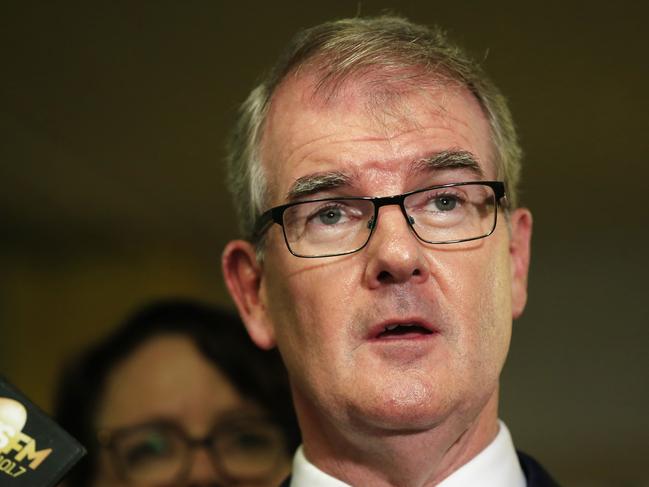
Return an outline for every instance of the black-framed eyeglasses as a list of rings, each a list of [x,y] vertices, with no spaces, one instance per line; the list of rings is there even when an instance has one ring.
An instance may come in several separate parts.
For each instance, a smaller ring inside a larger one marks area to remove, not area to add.
[[[191,438],[180,425],[170,421],[158,421],[110,431],[99,431],[99,443],[108,450],[116,471],[123,480],[137,484],[152,485],[172,485],[182,482],[187,476],[191,468],[192,450],[200,446],[207,450],[216,470],[225,477],[234,481],[262,481],[274,475],[287,454],[284,436],[280,428],[262,418],[242,418],[217,424],[204,438]]]
[[[357,252],[366,246],[377,224],[379,210],[382,206],[397,205],[414,233],[421,241],[431,244],[451,244],[484,238],[492,234],[496,227],[498,205],[505,196],[505,184],[501,181],[470,181],[433,186],[398,195],[382,197],[336,197],[290,203],[274,207],[263,213],[256,222],[252,238],[257,242],[274,222],[282,226],[285,242],[290,252],[297,257],[310,258],[338,256]]]

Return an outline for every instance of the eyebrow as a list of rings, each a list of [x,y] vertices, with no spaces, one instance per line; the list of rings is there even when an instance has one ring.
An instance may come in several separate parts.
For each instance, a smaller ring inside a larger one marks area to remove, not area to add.
[[[352,178],[347,174],[337,171],[323,172],[307,175],[299,178],[292,184],[287,193],[287,201],[295,201],[320,192],[351,185]],[[484,178],[484,172],[471,152],[450,150],[441,152],[429,157],[420,159],[415,162],[412,168],[413,172],[431,172],[437,170],[460,169],[468,169],[479,178]]]
[[[304,197],[318,193],[322,191],[333,189],[351,184],[351,178],[347,175],[341,172],[335,171],[312,174],[298,178],[291,186],[287,194],[288,201],[294,201]]]
[[[439,170],[456,169],[467,169],[474,173],[477,178],[484,178],[484,172],[473,154],[468,151],[448,150],[437,153],[431,157],[423,158],[415,162],[412,169],[416,172],[427,172]]]

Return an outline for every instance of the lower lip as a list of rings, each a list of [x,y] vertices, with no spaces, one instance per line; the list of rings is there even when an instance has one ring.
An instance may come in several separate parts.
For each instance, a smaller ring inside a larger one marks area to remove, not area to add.
[[[394,335],[368,340],[373,351],[383,357],[401,362],[410,362],[428,356],[433,350],[439,336],[439,333],[434,332],[429,334],[415,333],[408,333],[401,335]]]
[[[380,342],[389,341],[398,341],[409,340],[407,341],[416,340],[426,340],[434,337],[437,333],[431,333],[411,332],[413,333],[389,334],[385,335],[376,337],[372,341]]]

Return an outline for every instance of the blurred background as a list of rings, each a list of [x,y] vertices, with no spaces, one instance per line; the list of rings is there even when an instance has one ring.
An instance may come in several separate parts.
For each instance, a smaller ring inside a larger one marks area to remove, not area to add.
[[[526,154],[522,201],[534,211],[535,223],[529,304],[525,316],[515,323],[513,345],[503,378],[501,414],[512,431],[518,447],[536,456],[566,486],[649,486],[646,459],[649,448],[649,314],[647,310],[649,134],[648,4],[641,2],[398,1],[330,2],[222,2],[216,1],[4,2],[0,11],[0,371],[47,411],[51,406],[51,396],[63,359],[107,332],[135,306],[153,298],[171,295],[190,296],[231,307],[220,272],[220,253],[226,241],[238,233],[223,179],[223,145],[237,107],[295,30],[336,17],[381,13],[388,8],[422,23],[438,23],[483,63],[510,100]]]

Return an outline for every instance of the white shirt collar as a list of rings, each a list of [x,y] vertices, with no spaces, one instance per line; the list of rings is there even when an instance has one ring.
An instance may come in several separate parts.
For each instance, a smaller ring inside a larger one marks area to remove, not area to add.
[[[503,422],[499,421],[499,431],[496,437],[486,448],[440,483],[437,487],[470,487],[477,486],[526,487],[526,481],[515,450],[509,431]],[[349,485],[325,473],[308,461],[304,455],[302,447],[300,447],[295,454],[293,462],[293,470],[290,487],[349,487]]]

